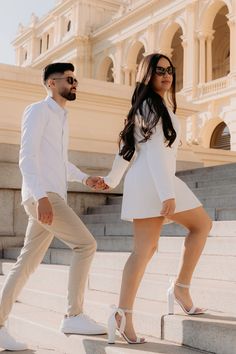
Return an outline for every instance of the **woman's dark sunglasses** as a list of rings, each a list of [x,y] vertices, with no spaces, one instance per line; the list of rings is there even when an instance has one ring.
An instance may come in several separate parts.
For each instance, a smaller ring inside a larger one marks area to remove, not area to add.
[[[75,78],[71,76],[67,76],[69,77],[54,78],[52,79],[55,80],[60,80],[64,79],[65,80],[71,85],[75,84],[76,85],[78,84],[78,80]]]
[[[159,66],[158,65],[155,69],[155,73],[159,76],[164,76],[167,72],[169,75],[173,75],[175,72],[175,67],[171,66],[169,66],[166,68]]]

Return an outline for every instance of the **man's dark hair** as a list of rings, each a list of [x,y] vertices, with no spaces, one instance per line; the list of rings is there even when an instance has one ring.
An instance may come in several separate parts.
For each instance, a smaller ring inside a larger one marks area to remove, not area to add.
[[[64,72],[68,70],[74,72],[74,65],[71,63],[66,63],[56,62],[58,63],[53,63],[46,66],[43,71],[43,77],[44,85],[51,74],[59,73],[63,74]]]

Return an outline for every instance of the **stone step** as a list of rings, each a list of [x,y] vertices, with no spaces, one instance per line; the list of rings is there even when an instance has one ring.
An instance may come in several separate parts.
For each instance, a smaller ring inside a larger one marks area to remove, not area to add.
[[[195,277],[203,279],[222,280],[232,282],[236,281],[236,272],[232,271],[232,269],[236,269],[236,256],[231,256],[207,255],[203,254],[199,262],[195,273]],[[147,268],[147,272],[153,274],[169,275],[171,277],[175,277],[179,266],[179,255],[175,253],[160,253],[154,255]],[[103,269],[122,270],[130,252],[97,252],[93,262],[94,266],[98,269],[102,267]],[[47,252],[43,260],[43,263],[68,265],[70,264],[72,255],[71,250],[50,248]],[[20,251],[20,248],[9,248],[4,251],[4,259],[16,259]]]
[[[195,278],[216,280],[223,281],[236,282],[236,275],[234,271],[232,273],[232,269],[236,269],[236,256],[224,256],[204,255],[203,253],[194,274]],[[167,275],[171,277],[175,277],[177,273],[180,258],[178,254],[170,253],[156,253],[152,258],[149,264],[148,264],[146,272],[152,274]],[[122,253],[124,252],[116,253],[106,253],[106,257],[102,252],[98,252],[94,259],[93,266],[98,269],[102,264],[102,269],[122,270],[127,259],[130,253]]]
[[[88,224],[86,225],[91,232],[95,237],[104,236],[133,236],[133,223],[120,220],[119,222],[113,223],[102,223]],[[232,220],[233,221],[214,221],[213,226],[210,232],[210,236],[236,236],[236,221]],[[162,236],[186,236],[188,231],[183,227],[175,223],[171,223],[163,226],[161,233]]]
[[[121,213],[109,213],[107,214],[90,214],[80,215],[80,217],[84,223],[89,224],[101,223],[105,224],[107,223],[126,222],[122,220],[121,219]],[[224,207],[226,208],[205,208],[205,209],[213,221],[214,220],[235,220],[236,218],[236,207],[234,208],[228,208]]]
[[[200,168],[189,170],[179,171],[175,174],[184,181],[189,181],[198,179],[199,180],[210,181],[216,178],[217,179],[223,179],[227,177],[227,176],[231,177],[235,177],[236,175],[236,167],[235,163],[229,163],[231,164],[227,164],[215,166]]]
[[[40,304],[41,307],[54,311],[60,312],[64,309],[66,302],[66,298],[68,275],[69,267],[57,267],[50,265],[40,265],[36,272],[31,276],[22,292],[18,298],[21,302],[32,305]],[[235,300],[236,294],[236,283],[233,282],[194,278],[192,282],[191,291],[193,298],[198,305],[211,311],[222,312],[230,312],[236,316]],[[86,298],[88,302],[92,301],[95,296],[97,300],[99,296],[113,294],[118,296],[120,290],[122,271],[101,268],[97,270],[93,266],[89,275],[88,288]],[[167,312],[166,297],[166,293],[169,286],[170,277],[167,275],[145,273],[136,298],[156,302],[163,307],[163,311]],[[2,285],[5,278],[13,264],[6,261],[4,261],[2,266],[3,276],[0,276],[0,286]],[[176,305],[176,311],[181,312],[181,309]]]
[[[235,317],[226,314],[211,311],[205,315],[193,317],[180,315],[166,316],[163,305],[151,300],[137,299],[134,316],[135,325],[139,333],[148,334],[154,333],[155,337],[162,335],[162,338],[168,337],[173,341],[180,343],[184,340],[184,343],[197,349],[203,349],[209,352],[219,354],[233,354],[232,349],[235,345]],[[77,341],[82,336],[65,336],[59,333],[58,329],[62,316],[63,311],[61,307],[60,313],[40,307],[42,303],[39,303],[36,294],[40,292],[36,290],[32,297],[32,291],[29,290],[28,297],[22,291],[22,301],[36,302],[36,306],[22,303],[16,303],[12,314],[9,323],[11,331],[23,340],[30,338],[36,343],[41,345],[44,344],[47,348],[58,349],[66,353],[73,353],[74,348],[76,348],[76,353],[83,353],[83,349]],[[86,294],[85,310],[88,314],[92,314],[95,319],[105,323],[110,311],[108,305],[117,301],[117,295],[100,293],[96,291],[95,293]],[[158,353],[158,346],[153,346],[151,352]],[[207,340],[206,332],[211,335],[209,342]],[[53,294],[51,295],[57,302],[57,295]],[[152,339],[151,343],[157,343],[160,341]],[[100,336],[99,339],[105,340],[105,336]],[[213,339],[213,333],[218,333]],[[144,346],[141,347],[145,350],[149,349]],[[184,348],[179,352],[184,354]],[[223,351],[222,351],[222,341],[224,342]],[[90,353],[87,346],[86,353]],[[175,353],[172,351],[167,351],[167,353]],[[162,354],[165,347],[162,346]],[[91,354],[96,353],[91,350]],[[203,335],[204,341],[201,340]],[[85,343],[84,337],[82,342]]]
[[[117,212],[119,213],[100,214],[90,214],[80,215],[81,220],[85,223],[87,224],[104,223],[102,224],[109,223],[113,223],[120,222],[121,220],[121,213]]]
[[[207,255],[232,256],[236,256],[236,237],[213,237],[209,236],[207,242],[203,251],[203,254]],[[98,246],[98,251],[106,251],[123,252],[132,251],[133,243],[133,237],[129,236],[111,236],[100,236],[96,238]],[[161,253],[175,253],[179,254],[184,241],[184,237],[174,237],[162,236],[159,241],[158,252]],[[56,238],[52,241],[51,248],[69,249],[69,247],[64,243]]]
[[[199,188],[208,188],[210,184],[211,187],[220,187],[223,185],[228,185],[235,184],[235,177],[233,177],[225,175],[223,178],[217,178],[217,176],[213,176],[215,177],[209,182],[209,180],[204,181],[197,178],[186,180],[181,176],[180,178],[192,189]]]
[[[105,205],[97,207],[89,207],[87,210],[87,214],[104,214],[117,213],[121,213],[121,204],[116,204],[112,205]]]
[[[233,194],[231,195],[236,195],[236,183],[232,184],[227,183],[226,185],[211,186],[211,184],[202,188],[192,188],[193,193],[198,197],[202,197],[203,196],[207,197],[214,196],[221,196],[228,195]]]
[[[165,339],[178,343],[182,343],[188,346],[193,347],[216,354],[236,354],[236,318],[230,314],[221,314],[223,313],[216,314],[210,313],[203,316],[198,316],[193,318],[189,316],[186,318],[179,316],[174,316],[174,320],[171,316],[166,316],[164,320],[163,329],[164,334],[163,335]]]
[[[31,341],[47,348],[58,354],[62,353],[67,354],[129,354],[133,353],[133,349],[118,337],[116,344],[112,346],[107,344],[107,335],[98,336],[64,335],[57,330],[61,320],[61,315],[57,313],[22,304],[16,304],[13,313],[10,317],[9,326],[13,333],[17,334],[18,338],[26,341],[30,339]],[[144,344],[135,350],[136,354],[150,354],[154,353],[161,354],[165,352],[173,354],[194,354],[200,352],[190,348],[188,348],[176,343],[171,343],[164,340],[160,340],[149,336],[147,337],[148,343]],[[29,351],[24,352],[28,353]]]

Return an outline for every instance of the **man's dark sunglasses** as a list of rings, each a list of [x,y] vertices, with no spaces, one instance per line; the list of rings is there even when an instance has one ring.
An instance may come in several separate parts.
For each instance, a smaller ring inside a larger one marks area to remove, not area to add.
[[[54,78],[52,79],[55,80],[60,80],[64,79],[65,80],[71,85],[75,84],[76,85],[78,84],[78,80],[75,78],[71,76],[67,76],[69,77]]]
[[[159,76],[164,76],[167,72],[169,75],[173,75],[175,72],[175,67],[171,66],[169,66],[166,68],[159,66],[158,65],[155,69],[155,73]]]

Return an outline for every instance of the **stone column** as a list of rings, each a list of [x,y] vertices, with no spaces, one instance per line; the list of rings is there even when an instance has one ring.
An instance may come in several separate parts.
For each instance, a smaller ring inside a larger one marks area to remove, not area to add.
[[[199,83],[201,84],[205,83],[206,79],[206,52],[205,48],[206,42],[206,36],[201,31],[198,35],[199,43],[199,79]]]
[[[133,86],[134,86],[136,81],[136,76],[137,72],[136,68],[132,68],[134,69],[131,69],[130,76],[131,76],[130,79],[131,82],[129,83]]]
[[[114,65],[114,82],[120,84],[122,84],[122,73],[121,69],[122,65],[122,55],[123,45],[123,41],[121,41],[116,44],[115,62]]]
[[[186,37],[182,36],[181,35],[182,42],[181,42],[183,49],[183,54],[184,52],[183,59],[183,89],[187,87],[188,83],[188,77],[190,73],[191,75],[189,68],[190,60],[188,60],[188,42]]]
[[[207,34],[206,41],[206,52],[207,62],[206,61],[207,74],[206,72],[207,81],[211,81],[212,79],[212,42],[214,38],[214,35],[213,35],[215,31],[212,31]]]
[[[124,84],[130,86],[130,72],[131,72],[129,68],[125,67],[123,68],[124,74]]]
[[[149,25],[147,29],[148,47],[146,49],[146,53],[153,53],[155,50],[155,35],[157,24],[153,24]]]

